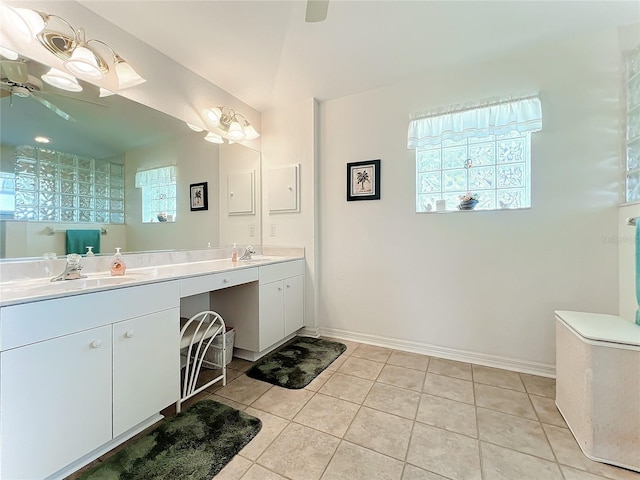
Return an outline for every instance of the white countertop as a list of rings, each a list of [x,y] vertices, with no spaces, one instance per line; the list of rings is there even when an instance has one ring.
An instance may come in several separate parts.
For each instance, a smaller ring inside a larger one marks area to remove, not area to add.
[[[223,259],[127,269],[124,276],[111,276],[109,272],[101,272],[88,274],[86,278],[53,282],[48,278],[43,278],[11,281],[0,283],[0,306],[5,306],[81,294],[172,280],[249,268],[305,258],[300,256],[276,256],[254,255],[251,260],[232,263],[230,259]]]
[[[633,346],[640,346],[640,326],[635,324],[620,317],[612,315],[580,312],[568,311],[555,311],[556,317],[581,336],[587,339]]]

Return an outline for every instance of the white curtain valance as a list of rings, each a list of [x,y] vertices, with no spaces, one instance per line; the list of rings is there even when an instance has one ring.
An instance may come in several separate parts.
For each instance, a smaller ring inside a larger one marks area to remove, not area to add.
[[[146,170],[142,170],[135,173],[135,187],[140,188],[153,185],[159,185],[175,183],[176,181],[176,166],[166,166],[168,167],[163,167]]]
[[[458,141],[471,137],[483,137],[510,133],[516,131],[521,133],[541,131],[542,127],[542,113],[540,99],[534,97],[517,100],[504,101],[473,108],[463,108],[445,113],[431,114],[412,120],[409,125],[408,134],[408,148],[413,149],[421,147],[438,145],[444,140]]]

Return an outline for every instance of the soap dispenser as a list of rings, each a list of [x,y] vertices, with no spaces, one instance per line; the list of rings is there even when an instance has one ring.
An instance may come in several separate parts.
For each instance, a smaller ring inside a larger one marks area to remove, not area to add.
[[[124,258],[120,252],[121,248],[117,246],[115,255],[112,258],[110,262],[110,270],[112,276],[121,276],[125,274],[126,268],[126,264]]]
[[[238,261],[238,255],[237,244],[235,243],[234,242],[232,250],[232,255],[231,260],[234,264],[235,263]]]

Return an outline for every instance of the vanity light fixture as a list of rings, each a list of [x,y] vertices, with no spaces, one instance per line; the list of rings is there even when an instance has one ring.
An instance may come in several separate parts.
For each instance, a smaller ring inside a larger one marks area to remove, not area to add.
[[[186,123],[188,127],[192,130],[196,132],[200,132],[204,131],[204,129],[198,126],[188,123]]]
[[[115,92],[108,90],[102,87],[100,87],[99,93],[99,97],[101,98],[110,96],[115,94]]]
[[[224,142],[223,138],[215,133],[209,132],[208,133],[204,138],[204,140],[209,142],[212,143],[219,144],[223,144]]]
[[[99,84],[106,76],[115,76],[118,89],[126,89],[142,83],[146,81],[111,47],[103,41],[95,39],[86,39],[84,28],[75,28],[65,19],[56,15],[28,9],[10,7],[6,5],[2,5],[3,18],[2,22],[3,32],[11,39],[18,43],[31,43],[34,38],[50,53],[62,60],[64,69],[73,75]]]
[[[17,60],[19,57],[18,53],[12,50],[7,48],[0,45],[0,55],[5,58],[9,60]]]
[[[80,92],[84,88],[80,85],[75,77],[65,72],[52,67],[47,73],[41,76],[41,79],[48,84],[66,91],[75,92]]]
[[[259,133],[255,129],[242,114],[236,113],[233,109],[223,106],[221,107],[214,107],[204,110],[203,115],[207,123],[211,127],[210,131],[227,140],[236,142],[243,140],[252,140],[259,137]]]
[[[46,144],[50,143],[50,139],[46,137],[42,136],[36,136],[34,139],[36,142]]]

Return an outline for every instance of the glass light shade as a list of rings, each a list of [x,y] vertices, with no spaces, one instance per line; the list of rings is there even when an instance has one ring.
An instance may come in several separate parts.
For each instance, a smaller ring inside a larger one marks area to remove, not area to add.
[[[115,92],[113,92],[102,87],[100,87],[99,96],[100,98],[105,97],[107,97],[115,94]]]
[[[238,121],[233,121],[229,126],[227,134],[228,134],[229,138],[233,139],[234,140],[240,140],[244,138],[245,138],[245,133],[242,127]]]
[[[13,8],[3,4],[1,9],[3,20],[3,28],[7,28],[6,32],[10,36],[14,36],[19,40],[25,43],[30,43],[36,35],[44,28],[45,22],[42,16],[38,13],[32,10],[21,8]]]
[[[2,46],[0,46],[0,55],[10,60],[17,60],[19,56],[18,53]]]
[[[204,138],[204,140],[209,142],[211,143],[220,144],[224,143],[222,137],[216,134],[209,132]]]
[[[120,89],[129,88],[140,84],[147,81],[137,73],[125,60],[120,60],[115,62],[115,66],[116,74],[118,78],[118,84]]]
[[[80,45],[79,45],[74,48],[71,58],[63,63],[65,67],[72,74],[94,80],[100,80],[105,76],[99,67],[95,56],[92,51],[85,47]]]
[[[246,121],[244,127],[245,137],[246,139],[251,140],[258,138],[260,135],[254,128],[252,125],[247,122]]]
[[[217,126],[220,124],[220,119],[222,115],[222,113],[221,109],[217,107],[213,107],[205,111],[205,114],[207,118],[212,125]]]
[[[48,84],[66,91],[75,92],[79,92],[83,90],[83,87],[78,82],[76,78],[67,73],[54,68],[52,68],[46,73],[41,76],[42,80]]]
[[[203,129],[195,125],[188,123],[187,122],[187,126],[192,130],[196,132],[201,132],[205,129]]]

